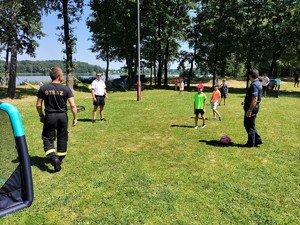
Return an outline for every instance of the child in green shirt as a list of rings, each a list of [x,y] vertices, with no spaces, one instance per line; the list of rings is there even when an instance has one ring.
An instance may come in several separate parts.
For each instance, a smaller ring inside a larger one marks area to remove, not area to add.
[[[204,92],[203,94],[204,85],[202,84],[198,84],[197,89],[198,87],[198,93],[194,95],[194,105],[195,123],[195,129],[199,128],[198,127],[198,122],[199,114],[201,114],[201,116],[203,123],[201,127],[201,128],[205,128],[206,127],[205,120],[205,116],[204,116],[206,109],[206,101],[207,97]]]

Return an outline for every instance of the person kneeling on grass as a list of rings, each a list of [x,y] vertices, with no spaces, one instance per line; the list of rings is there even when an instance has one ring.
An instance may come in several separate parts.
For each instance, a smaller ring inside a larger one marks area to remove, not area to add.
[[[218,89],[218,85],[214,85],[214,91],[212,92],[211,101],[211,108],[213,111],[213,119],[216,119],[216,115],[218,115],[220,121],[222,120],[222,116],[220,114],[217,110],[217,106],[218,106],[221,100],[221,94],[219,90]]]
[[[203,123],[201,127],[201,128],[205,128],[206,127],[205,120],[205,116],[204,116],[206,109],[206,101],[207,97],[203,91],[204,87],[203,84],[198,84],[197,89],[198,87],[198,93],[194,95],[194,105],[195,123],[195,129],[199,128],[198,127],[198,122],[199,114],[201,114],[201,116]]]

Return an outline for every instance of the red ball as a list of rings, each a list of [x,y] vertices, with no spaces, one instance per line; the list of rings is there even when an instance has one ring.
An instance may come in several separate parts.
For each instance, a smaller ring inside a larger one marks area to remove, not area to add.
[[[220,142],[224,145],[229,145],[231,142],[231,138],[229,136],[225,135],[221,137]]]

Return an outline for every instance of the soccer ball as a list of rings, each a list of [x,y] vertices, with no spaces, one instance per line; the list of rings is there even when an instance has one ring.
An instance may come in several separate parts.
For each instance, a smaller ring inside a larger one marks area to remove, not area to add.
[[[231,142],[231,138],[229,136],[225,135],[221,137],[220,142],[224,145],[229,145]]]

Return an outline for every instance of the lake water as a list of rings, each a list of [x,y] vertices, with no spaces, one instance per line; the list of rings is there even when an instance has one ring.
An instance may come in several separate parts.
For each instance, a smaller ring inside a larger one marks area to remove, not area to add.
[[[26,82],[27,83],[31,84],[35,83],[35,84],[40,82],[44,83],[48,83],[51,82],[51,78],[48,76],[21,76],[17,75],[16,81],[16,85],[19,85]],[[120,76],[118,75],[109,75],[108,78],[108,80],[112,80],[120,78]],[[88,76],[86,75],[82,76],[78,75],[80,76],[75,76],[85,79],[89,79],[94,77],[96,76]],[[102,79],[105,80],[105,76],[102,76]],[[66,80],[66,77],[65,78]]]
[[[16,81],[16,85],[24,84],[25,82],[31,84],[35,83],[36,84],[40,82],[44,83],[48,83],[52,81],[51,80],[49,76],[21,76],[17,75]],[[79,77],[83,79],[97,78],[95,76],[85,75],[78,75],[76,76],[77,78]],[[120,79],[120,75],[117,75],[113,74],[108,76],[108,80]],[[199,75],[196,77],[211,77],[211,75]],[[169,74],[170,79],[172,77],[177,77],[180,75],[176,74],[170,75]],[[105,80],[105,76],[102,76],[102,80],[106,81]],[[150,75],[146,75],[146,77],[150,77]],[[66,77],[65,78],[66,80]]]

